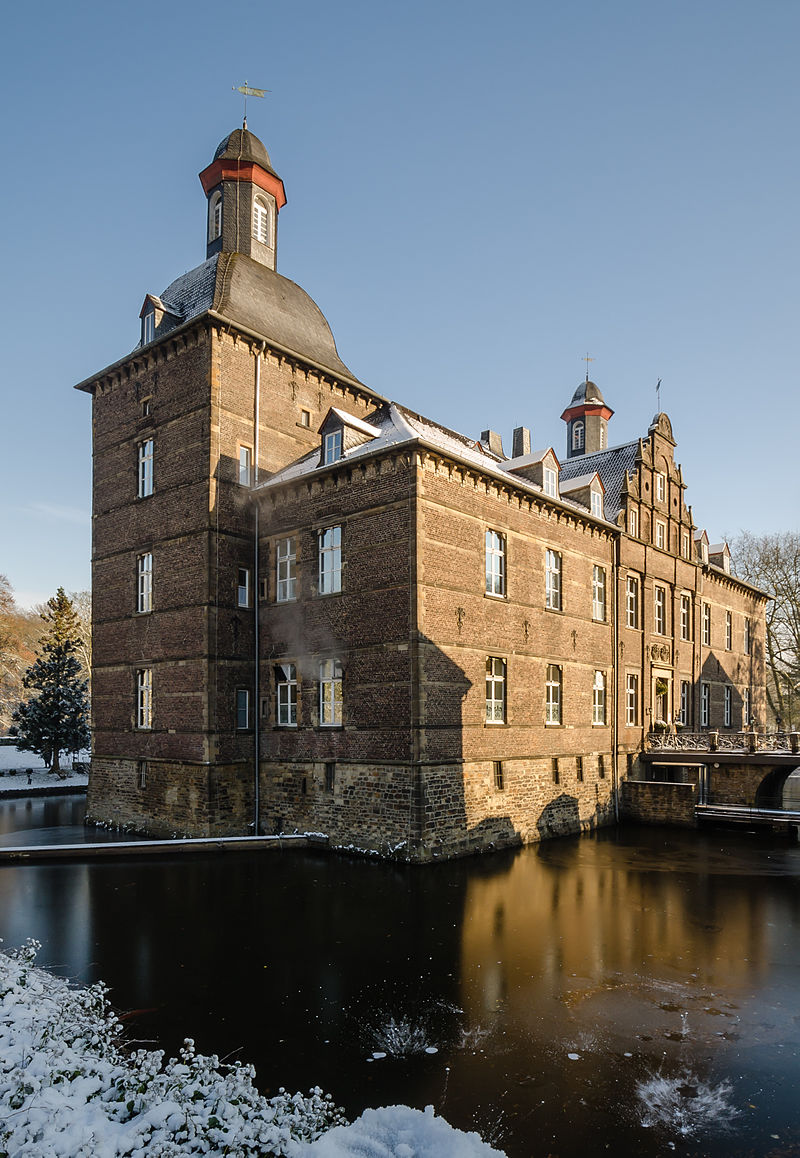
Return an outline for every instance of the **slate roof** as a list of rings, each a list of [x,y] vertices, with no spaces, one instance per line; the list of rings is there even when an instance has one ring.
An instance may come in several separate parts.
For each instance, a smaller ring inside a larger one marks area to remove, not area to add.
[[[259,138],[246,129],[235,129],[220,143],[215,152],[213,159],[238,160],[248,162],[254,162],[273,175],[278,176],[272,166],[266,148]]]
[[[577,478],[588,473],[598,472],[605,489],[605,505],[606,517],[614,522],[622,506],[622,493],[627,471],[633,472],[639,443],[636,440],[619,446],[567,459],[561,464],[560,479],[564,481]]]

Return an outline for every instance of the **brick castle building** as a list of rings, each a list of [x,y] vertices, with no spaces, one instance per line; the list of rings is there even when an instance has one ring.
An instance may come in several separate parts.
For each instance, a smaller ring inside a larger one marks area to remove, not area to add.
[[[336,844],[423,859],[541,838],[614,821],[624,779],[638,775],[645,734],[654,728],[741,729],[764,716],[764,595],[731,575],[726,545],[713,546],[694,523],[668,417],[660,412],[640,439],[608,447],[611,409],[587,375],[564,410],[566,453],[532,449],[527,429],[515,429],[510,458],[495,431],[466,438],[379,396],[343,365],[327,322],[309,295],[276,271],[278,215],[287,198],[263,144],[245,128],[227,136],[200,177],[208,203],[206,260],[158,294],[145,295],[137,349],[77,386],[93,396],[93,754],[88,816],[155,835],[322,831]]]

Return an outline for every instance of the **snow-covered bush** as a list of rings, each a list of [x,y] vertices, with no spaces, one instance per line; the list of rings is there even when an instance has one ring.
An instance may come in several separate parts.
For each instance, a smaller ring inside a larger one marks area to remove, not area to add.
[[[0,953],[0,1158],[182,1158],[186,1155],[230,1155],[239,1158],[293,1157],[330,1127],[347,1122],[340,1110],[317,1088],[306,1095],[281,1093],[268,1100],[255,1089],[253,1067],[239,1063],[221,1064],[217,1057],[198,1054],[188,1038],[178,1058],[165,1059],[163,1051],[128,1051],[122,1041],[122,1026],[110,1007],[103,983],[80,990],[34,966],[38,943],[31,941],[14,953]]]

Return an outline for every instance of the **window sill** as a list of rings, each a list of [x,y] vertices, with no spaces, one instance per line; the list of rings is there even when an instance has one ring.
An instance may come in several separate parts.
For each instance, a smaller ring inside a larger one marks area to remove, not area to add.
[[[564,726],[562,722],[545,721],[545,727],[550,728],[556,728]]]
[[[484,727],[491,728],[503,727],[507,726],[507,721],[493,721],[485,720],[484,723]]]
[[[544,611],[557,614],[564,614],[563,607],[553,607],[545,605]]]
[[[294,597],[283,599],[275,599],[274,601],[275,605],[280,606],[288,604],[296,603],[298,601],[297,596],[292,596]],[[265,602],[270,602],[266,596],[264,599]]]
[[[484,592],[484,598],[490,599],[496,601],[504,602],[508,602],[508,596],[505,594],[499,594],[491,592]]]
[[[277,724],[273,725],[272,730],[275,731],[283,731],[287,730],[292,731],[297,730],[298,726],[295,722],[294,724]]]
[[[317,731],[344,731],[344,725],[339,723],[337,724],[321,724],[317,725]]]

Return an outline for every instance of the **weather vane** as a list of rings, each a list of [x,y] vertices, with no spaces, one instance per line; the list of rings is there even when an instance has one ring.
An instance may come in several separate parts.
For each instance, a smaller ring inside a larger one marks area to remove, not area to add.
[[[246,79],[243,86],[232,86],[232,91],[236,91],[242,94],[244,98],[243,130],[247,128],[247,97],[252,96],[260,98],[264,97],[266,93],[270,91],[249,86]]]
[[[586,361],[586,375],[585,379],[588,384],[589,378],[589,363],[594,360],[594,357],[589,356],[587,351],[587,353],[581,360]]]
[[[660,392],[662,379],[658,378],[656,386],[657,404],[657,413],[661,413]]]

